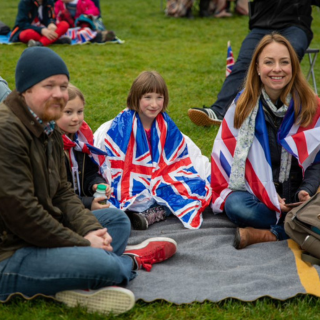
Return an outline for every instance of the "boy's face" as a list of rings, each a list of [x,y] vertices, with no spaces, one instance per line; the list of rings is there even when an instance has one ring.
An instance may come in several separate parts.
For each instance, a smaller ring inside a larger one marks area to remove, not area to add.
[[[138,112],[143,125],[145,129],[147,129],[151,128],[152,123],[154,120],[163,109],[164,100],[164,96],[163,95],[158,93],[153,92],[151,93],[147,93],[142,96],[140,100],[139,108],[139,112]]]
[[[73,134],[77,132],[81,126],[84,120],[84,104],[82,100],[77,96],[74,100],[69,100],[63,111],[63,114],[61,118],[56,122],[60,129],[66,133],[71,134]]]
[[[68,91],[67,89],[69,81],[67,75],[54,75],[38,83],[21,94],[25,99],[25,101],[28,106],[42,121],[47,122],[59,119],[62,115],[63,110],[68,100]]]

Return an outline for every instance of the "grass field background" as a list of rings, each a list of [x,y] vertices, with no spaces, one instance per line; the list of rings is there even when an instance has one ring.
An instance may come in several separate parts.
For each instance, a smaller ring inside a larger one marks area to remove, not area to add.
[[[182,132],[190,136],[206,156],[210,156],[213,142],[217,131],[217,127],[204,128],[195,126],[187,117],[187,110],[192,107],[209,106],[214,102],[225,78],[227,42],[231,41],[232,48],[236,59],[242,41],[248,32],[248,17],[235,16],[227,19],[200,19],[195,5],[194,20],[167,18],[159,5],[166,1],[152,0],[100,0],[104,22],[108,28],[114,30],[119,38],[126,42],[121,45],[116,44],[75,46],[59,45],[50,46],[67,62],[71,77],[71,82],[82,90],[87,100],[85,118],[94,131],[101,124],[117,115],[126,105],[126,99],[130,86],[139,73],[144,70],[157,70],[164,78],[168,86],[170,99],[168,112]],[[0,305],[0,319],[64,319],[181,319],[319,319],[320,303],[318,299],[310,296],[301,296],[282,302],[266,298],[250,303],[246,303],[230,299],[217,303],[209,302],[178,306],[162,301],[148,304],[139,301],[133,310],[119,317],[87,314],[84,309],[69,309],[59,304],[43,299],[28,301],[17,298],[4,305]],[[15,87],[14,75],[16,64],[26,44],[0,45],[0,75],[7,80],[11,88]],[[0,5],[0,20],[13,28],[19,0],[1,0]],[[320,48],[320,10],[313,8],[313,24],[314,38],[310,47]],[[320,88],[320,58],[315,67],[316,78]],[[303,71],[306,75],[309,65],[307,56],[302,62]]]

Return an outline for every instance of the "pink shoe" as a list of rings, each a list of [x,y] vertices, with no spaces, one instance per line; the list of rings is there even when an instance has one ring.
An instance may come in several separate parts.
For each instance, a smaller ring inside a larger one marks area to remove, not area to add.
[[[168,259],[173,256],[176,252],[177,248],[177,244],[173,239],[164,237],[158,237],[154,238],[150,238],[137,245],[127,246],[124,255],[129,255],[134,261],[136,265],[136,269],[139,270],[143,267],[146,271],[150,271],[153,264],[161,262]]]

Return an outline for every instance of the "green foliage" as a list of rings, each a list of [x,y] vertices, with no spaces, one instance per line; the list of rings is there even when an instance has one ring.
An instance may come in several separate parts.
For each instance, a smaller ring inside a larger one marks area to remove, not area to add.
[[[206,155],[210,157],[213,141],[217,133],[217,127],[204,128],[195,126],[187,117],[188,108],[208,106],[214,102],[224,80],[226,63],[227,41],[230,40],[235,57],[237,57],[241,43],[248,31],[248,18],[236,16],[228,19],[200,19],[196,7],[194,11],[195,20],[167,18],[159,6],[166,1],[136,0],[101,0],[103,19],[108,28],[114,30],[119,38],[125,40],[125,44],[121,45],[112,44],[75,46],[54,45],[50,47],[65,60],[70,70],[71,82],[82,90],[86,98],[86,120],[94,131],[104,122],[114,117],[125,107],[127,94],[134,79],[142,70],[157,70],[167,82],[170,96],[169,112],[181,131],[190,136]],[[300,296],[283,302],[265,298],[252,302],[242,302],[231,299],[218,303],[205,302],[179,306],[164,302],[145,303],[139,301],[133,310],[119,317],[88,314],[81,308],[70,309],[50,300],[38,299],[27,301],[17,297],[7,304],[0,305],[0,318],[8,320],[14,319],[25,320],[59,319],[63,320],[88,319],[225,319],[319,319],[320,303],[318,299],[310,296]],[[8,81],[11,88],[15,88],[14,77],[15,65],[26,45],[21,44],[7,46],[1,45],[0,75]],[[13,28],[19,0],[1,0],[0,5],[0,20]],[[320,12],[315,8],[313,12],[313,25],[314,37],[311,47],[320,47]],[[303,72],[307,73],[309,63],[306,57],[302,62]],[[320,70],[316,68],[316,78],[320,87]]]

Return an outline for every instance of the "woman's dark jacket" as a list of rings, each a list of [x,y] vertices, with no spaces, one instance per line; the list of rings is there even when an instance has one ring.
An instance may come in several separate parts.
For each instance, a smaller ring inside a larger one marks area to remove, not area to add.
[[[302,170],[296,158],[292,156],[291,170],[290,171],[289,179],[283,183],[279,183],[279,178],[281,154],[282,147],[277,141],[277,133],[283,118],[277,117],[271,112],[262,98],[261,100],[264,106],[265,116],[267,126],[270,149],[272,167],[273,177],[277,192],[281,197],[286,199],[286,203],[296,202],[300,200],[297,197],[299,191],[304,190],[308,192],[310,196],[315,194],[320,184],[320,163],[312,165],[305,171],[305,175],[303,179]]]
[[[93,196],[92,185],[106,182],[99,173],[99,167],[90,159],[89,155],[79,151],[73,150],[78,164],[79,179],[81,188],[81,193],[79,197],[86,208],[91,209],[91,205],[93,200]],[[69,182],[73,185],[72,173],[69,159],[65,154],[65,161],[67,172],[67,178]]]

